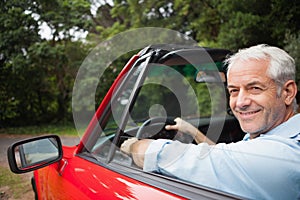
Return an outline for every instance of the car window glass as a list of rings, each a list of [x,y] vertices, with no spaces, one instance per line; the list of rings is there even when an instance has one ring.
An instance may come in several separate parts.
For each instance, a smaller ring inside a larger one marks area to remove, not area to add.
[[[111,103],[107,112],[107,115],[103,121],[100,129],[99,129],[97,134],[98,136],[97,140],[91,148],[91,152],[98,158],[102,159],[106,159],[107,157],[115,135],[120,125],[121,119],[123,115],[124,110],[129,102],[130,96],[138,78],[143,67],[143,62],[141,62],[125,76],[129,78],[122,81],[117,88],[120,89],[114,92]]]

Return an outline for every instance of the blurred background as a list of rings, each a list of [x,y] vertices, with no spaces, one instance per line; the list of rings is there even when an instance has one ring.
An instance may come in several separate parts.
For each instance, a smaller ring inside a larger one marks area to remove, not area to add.
[[[300,0],[155,0],[150,1],[138,0],[89,0],[1,0],[0,5],[0,99],[0,132],[4,133],[41,132],[64,132],[73,133],[73,124],[71,102],[73,83],[76,77],[76,73],[85,57],[99,43],[121,32],[140,27],[160,27],[176,30],[190,37],[198,42],[200,46],[224,48],[229,49],[234,52],[238,49],[261,43],[278,46],[284,49],[295,58],[298,70],[297,81],[299,87],[300,59]],[[112,65],[101,79],[101,88],[97,92],[96,101],[98,105],[115,77],[129,58],[125,56],[121,61]]]

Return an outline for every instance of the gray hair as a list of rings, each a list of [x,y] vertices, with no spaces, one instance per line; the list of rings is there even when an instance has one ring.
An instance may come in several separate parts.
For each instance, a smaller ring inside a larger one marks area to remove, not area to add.
[[[277,47],[271,46],[264,44],[260,44],[252,47],[239,50],[238,52],[225,60],[225,64],[229,65],[228,66],[227,71],[227,77],[232,65],[238,61],[246,61],[250,59],[262,60],[266,60],[271,61],[267,71],[267,75],[278,85],[278,90],[277,95],[279,96],[283,85],[289,80],[295,80],[296,72],[295,62],[293,58],[289,54],[283,50]],[[295,98],[294,101],[294,110],[298,109],[297,108],[297,103]]]

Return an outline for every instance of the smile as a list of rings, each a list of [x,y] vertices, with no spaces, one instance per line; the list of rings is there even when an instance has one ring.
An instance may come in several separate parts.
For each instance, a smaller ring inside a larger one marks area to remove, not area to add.
[[[239,112],[240,115],[245,115],[243,116],[252,115],[257,113],[260,111],[253,111],[249,112]]]
[[[237,115],[241,118],[239,119],[246,120],[252,120],[257,114],[258,113],[262,110],[260,109],[257,110],[247,111],[236,110]]]

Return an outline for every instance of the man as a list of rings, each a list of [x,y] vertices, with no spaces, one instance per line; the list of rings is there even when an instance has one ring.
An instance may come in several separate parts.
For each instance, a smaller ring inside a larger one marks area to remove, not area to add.
[[[227,60],[228,66],[227,77],[228,89],[230,96],[230,106],[242,129],[246,134],[242,141],[229,144],[215,144],[207,138],[196,128],[179,118],[176,119],[177,124],[172,126],[166,126],[166,129],[176,129],[194,136],[199,145],[183,144],[177,141],[163,140],[138,140],[134,138],[124,142],[121,147],[122,151],[132,155],[135,163],[146,171],[151,171],[160,173],[196,183],[251,199],[295,199],[300,198],[300,114],[296,114],[297,106],[295,98],[297,91],[295,80],[295,64],[293,59],[284,51],[278,48],[265,45],[258,45],[240,51]]]

